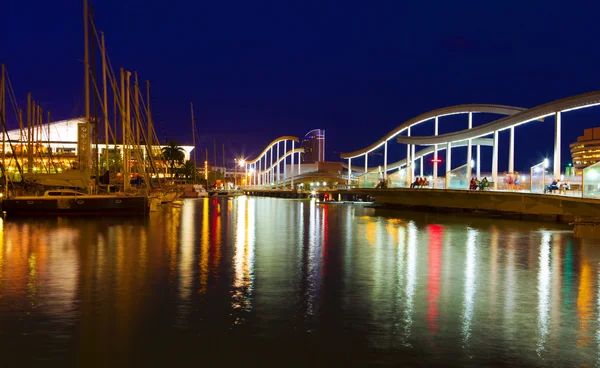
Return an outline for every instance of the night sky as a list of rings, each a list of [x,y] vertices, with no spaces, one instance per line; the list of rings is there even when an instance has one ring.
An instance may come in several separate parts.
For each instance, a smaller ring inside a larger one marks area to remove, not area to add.
[[[193,101],[202,146],[212,150],[213,138],[217,140],[219,155],[224,142],[228,158],[255,155],[277,136],[292,135],[301,137],[312,128],[327,129],[326,159],[339,160],[339,152],[355,151],[372,143],[406,120],[432,109],[464,103],[491,103],[531,107],[570,95],[598,90],[599,47],[598,2],[520,1],[487,2],[397,1],[185,1],[123,0],[94,2],[97,27],[104,31],[113,67],[138,71],[141,80],[151,80],[153,109],[159,137],[191,144],[189,101]],[[3,1],[0,28],[0,62],[5,63],[22,105],[29,91],[56,120],[83,115],[83,65],[82,4],[79,0],[31,1]],[[552,155],[553,118],[544,122],[516,128],[517,168],[521,170]],[[587,127],[600,126],[600,107],[563,114],[563,164],[569,161],[568,146]],[[464,115],[440,120],[440,133],[466,128],[468,118]],[[507,132],[502,135],[500,171],[507,169]],[[475,115],[475,126],[493,120],[491,116]],[[405,149],[391,149],[391,160],[404,157]],[[412,134],[432,134],[432,124]],[[461,152],[452,155],[457,167]],[[491,148],[483,152],[491,158]]]

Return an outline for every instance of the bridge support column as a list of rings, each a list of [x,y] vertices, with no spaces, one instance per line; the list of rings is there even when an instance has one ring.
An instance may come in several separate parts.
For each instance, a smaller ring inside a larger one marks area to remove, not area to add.
[[[452,146],[451,142],[447,142],[446,155],[446,173],[452,170],[451,163],[451,152]],[[444,176],[446,176],[445,174]]]
[[[369,152],[365,153],[365,177],[366,179],[366,175],[368,172],[368,153]]]
[[[416,162],[415,155],[415,150],[416,146],[415,145],[411,145],[411,170],[410,168],[411,176],[411,181],[415,176],[415,166]]]
[[[351,185],[351,158],[349,158],[348,161],[348,176],[347,185],[349,189]]]
[[[279,186],[280,180],[280,142],[277,142],[277,161],[276,168],[277,166],[276,172],[277,170],[276,177],[277,186]]]
[[[259,185],[260,187],[262,180],[261,181],[262,173],[262,162],[261,158],[259,158],[258,163],[258,172],[256,173],[258,177],[257,185]]]
[[[467,180],[470,180],[472,176],[472,163],[471,165],[472,159],[472,139],[468,139],[467,152]],[[468,130],[472,129],[472,123],[473,113],[469,111],[468,118]]]
[[[434,145],[433,164],[433,189],[437,188],[438,170],[438,145],[436,144]],[[438,134],[438,118],[436,115],[434,122],[434,135],[437,136]]]
[[[508,170],[510,174],[514,173],[514,126],[510,128],[509,149],[509,155]]]
[[[411,175],[411,145],[407,144],[406,165],[406,186],[409,187],[413,181]],[[407,135],[409,138],[411,134],[411,130],[409,126],[407,129]]]
[[[560,178],[561,172],[561,151],[560,153],[561,145],[561,113],[560,111],[555,114],[555,134],[554,157],[554,178]]]
[[[480,170],[481,164],[481,159],[480,161],[481,153],[481,149],[480,145],[477,145],[476,158],[476,174],[477,178],[481,179],[481,168]]]
[[[494,183],[493,188],[495,190],[497,190],[498,182],[498,155],[499,133],[498,131],[494,131],[493,145],[492,166],[492,179]]]
[[[286,149],[287,144],[287,140],[284,140],[283,147],[284,154],[283,167],[283,183],[284,187],[286,185],[287,175],[287,147]]]
[[[383,179],[386,180],[387,180],[387,139],[384,143],[384,168]]]
[[[420,177],[422,178],[424,174],[423,173],[423,169],[424,165],[423,160],[424,160],[424,156],[422,155],[420,159]]]
[[[293,141],[291,141],[291,153],[292,151],[291,158],[291,188],[293,191],[294,187],[294,148],[295,142]]]
[[[274,171],[273,164],[273,146],[271,146],[270,149],[270,161],[269,180],[269,184],[272,185],[273,185],[274,180],[273,175]]]

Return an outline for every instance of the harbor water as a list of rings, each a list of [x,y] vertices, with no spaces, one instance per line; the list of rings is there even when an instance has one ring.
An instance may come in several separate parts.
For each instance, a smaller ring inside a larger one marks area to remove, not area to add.
[[[379,209],[358,205],[320,203],[310,200],[241,197],[233,198],[184,200],[181,205],[168,205],[146,218],[121,217],[61,218],[6,218],[0,222],[0,362],[1,367],[48,366],[55,365],[84,367],[213,365],[226,366],[501,366],[600,366],[600,240],[574,239],[572,229],[566,225]]]

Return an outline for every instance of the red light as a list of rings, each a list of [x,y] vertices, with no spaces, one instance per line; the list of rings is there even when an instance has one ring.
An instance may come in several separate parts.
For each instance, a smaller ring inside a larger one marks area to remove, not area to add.
[[[441,163],[443,161],[440,159],[432,159],[431,162],[437,163]]]

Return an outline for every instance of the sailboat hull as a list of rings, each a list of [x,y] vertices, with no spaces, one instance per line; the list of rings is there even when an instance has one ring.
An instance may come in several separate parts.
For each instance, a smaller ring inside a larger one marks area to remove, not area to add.
[[[145,215],[149,213],[149,202],[147,197],[143,196],[89,196],[49,197],[45,196],[41,197],[32,197],[18,197],[10,199],[6,199],[2,201],[2,210],[9,216],[46,216],[83,215]]]

